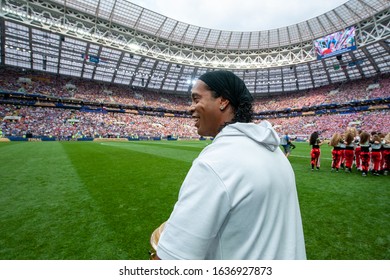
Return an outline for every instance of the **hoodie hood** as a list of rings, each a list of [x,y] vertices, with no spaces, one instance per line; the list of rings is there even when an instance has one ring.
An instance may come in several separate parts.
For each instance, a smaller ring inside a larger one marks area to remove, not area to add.
[[[269,151],[274,151],[278,148],[280,144],[280,140],[278,135],[274,129],[273,129],[271,124],[267,121],[263,121],[259,124],[249,123],[237,123],[231,124],[227,126],[217,135],[215,139],[225,136],[240,136],[244,135],[256,142],[266,147]]]

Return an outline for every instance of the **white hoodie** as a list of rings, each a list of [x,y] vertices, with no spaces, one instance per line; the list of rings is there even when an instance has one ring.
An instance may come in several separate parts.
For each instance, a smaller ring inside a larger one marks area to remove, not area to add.
[[[178,200],[161,236],[157,249],[157,255],[163,259],[306,259],[303,231],[295,183],[295,177],[290,163],[279,148],[279,137],[268,122],[264,121],[258,125],[251,123],[237,123],[226,126],[216,137],[211,145],[206,147],[194,161],[181,187]]]

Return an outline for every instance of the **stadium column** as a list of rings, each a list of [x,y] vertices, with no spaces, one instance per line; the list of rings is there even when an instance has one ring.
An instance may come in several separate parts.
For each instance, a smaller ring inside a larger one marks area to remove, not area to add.
[[[171,69],[172,64],[171,62],[168,66],[164,76],[161,83],[160,90],[161,91],[165,82],[166,79],[168,75],[167,73],[170,73],[170,69]]]
[[[258,70],[259,69],[255,70],[255,81],[254,88],[254,92],[257,92],[258,78]]]
[[[361,76],[361,77],[365,77],[364,72],[363,74],[362,68],[360,64],[356,64],[356,66]],[[357,61],[358,60],[353,52],[350,52],[350,55],[353,61]]]
[[[331,80],[328,69],[326,65],[324,60],[322,59],[321,61],[326,74],[327,80],[328,80],[328,84],[331,84]]]
[[[196,66],[193,70],[193,73],[191,74],[191,78],[188,88],[188,92],[190,95],[192,87],[192,83],[197,75],[197,73],[199,69],[200,68]]]
[[[177,91],[177,87],[178,87],[180,81],[180,77],[182,77],[184,69],[184,67],[182,64],[181,67],[178,63],[176,66],[178,68],[180,67],[181,68],[179,74],[179,79],[177,79],[177,81],[175,85],[174,91]]]
[[[88,60],[84,59],[82,65],[81,73],[81,77],[85,76],[84,75],[85,68],[86,62]],[[90,43],[87,43],[86,47],[85,54],[88,54],[89,53]]]
[[[377,73],[380,73],[380,71],[378,67],[376,62],[374,60],[371,54],[371,53],[368,52],[366,47],[362,47],[361,49],[368,59],[372,66],[373,66]],[[384,48],[389,52],[389,48],[387,47]]]
[[[60,35],[59,46],[59,52],[57,62],[57,73],[59,76],[60,72],[61,58],[62,54],[63,46],[62,47],[64,40],[65,42],[65,38],[64,35]],[[32,42],[32,40],[29,41]]]
[[[316,84],[315,86],[313,75],[313,71],[311,67],[311,65],[312,64],[308,63],[309,73],[312,84],[312,87],[315,88]]]
[[[158,66],[159,62],[160,61],[156,60],[155,61],[151,70],[150,75],[149,75],[146,83],[145,88],[147,88],[152,78],[157,66]]]
[[[297,90],[299,90],[299,84],[297,74],[297,67],[293,67],[293,71],[295,80],[295,85]]]
[[[144,57],[140,57],[139,61],[138,62],[137,67],[135,69],[130,82],[129,86],[132,87],[136,77],[136,75],[139,71],[139,70],[142,65],[142,64],[145,60],[145,58]]]
[[[343,62],[342,59],[342,55],[338,55],[337,57],[336,55],[336,58],[339,62],[341,68],[347,80],[348,83],[350,80],[350,79],[347,69],[348,66],[347,63]]]
[[[97,64],[99,64],[95,62],[95,66],[92,74],[92,78],[90,79],[94,80],[95,79]],[[100,57],[101,56],[101,52],[103,47],[101,46],[99,46],[98,53],[97,52],[97,57]]]
[[[270,70],[271,69],[267,68],[267,74],[268,78],[266,79],[268,79],[267,88],[268,94],[270,91]]]
[[[33,44],[32,46],[33,38],[32,33],[32,29],[30,26],[29,31],[29,41],[30,57],[30,69],[33,69]]]
[[[122,51],[119,59],[118,59],[114,73],[112,77],[111,83],[114,83],[115,79],[117,75],[118,69],[119,71],[119,66],[122,61],[125,54],[125,53],[126,52]]]
[[[0,40],[1,47],[1,65],[3,66],[5,63],[5,20],[2,16],[0,19],[0,27],[1,37],[0,35],[1,41]]]

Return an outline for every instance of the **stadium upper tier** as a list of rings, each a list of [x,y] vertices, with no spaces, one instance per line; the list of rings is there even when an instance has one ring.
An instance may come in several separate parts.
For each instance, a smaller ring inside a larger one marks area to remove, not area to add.
[[[358,0],[348,1],[344,4],[320,16],[292,25],[276,29],[248,32],[241,32],[218,30],[201,27],[178,21],[144,8],[125,0],[107,0],[103,1],[95,0],[53,0],[65,7],[76,10],[81,13],[85,13],[110,22],[114,24],[118,24],[163,40],[186,46],[224,50],[237,50],[242,51],[267,49],[298,44],[324,36],[356,24],[384,10],[389,8],[389,1],[384,0]]]
[[[276,29],[247,32],[217,30],[192,25],[172,19],[141,7],[126,0],[90,0],[86,1],[74,0],[59,1],[25,0],[0,0],[0,61],[1,65],[10,65],[31,69],[107,82],[139,87],[160,92],[170,92],[184,94],[189,92],[192,81],[205,72],[217,69],[226,69],[231,70],[244,79],[250,91],[255,95],[269,95],[314,88],[330,84],[370,77],[390,72],[390,0],[352,0],[320,16],[292,25]],[[318,60],[313,41],[351,26],[356,27],[355,41],[357,49],[340,55]]]

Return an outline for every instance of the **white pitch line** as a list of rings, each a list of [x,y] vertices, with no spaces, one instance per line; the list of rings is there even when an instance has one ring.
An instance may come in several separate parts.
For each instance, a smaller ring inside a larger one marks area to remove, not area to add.
[[[312,158],[310,156],[306,156],[296,155],[290,154],[289,157],[293,157],[306,158]],[[332,160],[332,158],[328,158],[320,157],[321,161],[322,159],[325,160]]]

